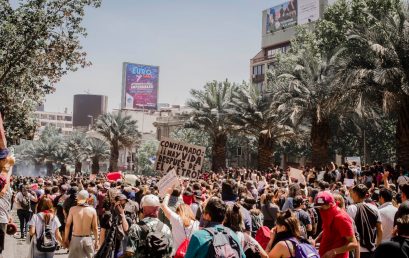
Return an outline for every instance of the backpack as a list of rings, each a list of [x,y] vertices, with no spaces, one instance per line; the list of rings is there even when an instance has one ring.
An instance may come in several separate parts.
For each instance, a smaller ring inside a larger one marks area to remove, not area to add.
[[[158,220],[155,230],[151,230],[145,222],[141,221],[139,224],[142,230],[140,239],[142,252],[145,254],[145,257],[166,257],[169,253],[169,249],[171,248],[172,244],[169,238],[165,236],[162,232],[164,225],[165,224]]]
[[[55,236],[55,232],[52,232],[51,225],[52,220],[46,225],[45,221],[43,219],[43,231],[41,235],[37,240],[36,246],[39,252],[53,252],[57,249],[57,244]],[[40,215],[39,218],[41,219]]]
[[[233,232],[224,227],[222,228],[205,228],[204,230],[208,232],[211,235],[212,239],[208,249],[207,257],[212,258],[210,257],[221,258],[231,258],[242,257],[240,249],[240,245],[232,237]]]
[[[320,256],[318,252],[313,246],[306,242],[301,242],[297,240],[294,238],[290,238],[284,241],[291,255],[291,258],[320,258]],[[295,256],[292,255],[291,250],[287,242],[287,240],[291,242],[294,248],[294,252]]]
[[[26,196],[22,195],[22,199],[19,201],[20,205],[21,206],[23,210],[30,210],[31,205],[29,196]]]
[[[267,246],[269,241],[270,241],[270,229],[266,226],[261,226],[256,233],[255,240],[260,244],[263,249],[266,249]]]

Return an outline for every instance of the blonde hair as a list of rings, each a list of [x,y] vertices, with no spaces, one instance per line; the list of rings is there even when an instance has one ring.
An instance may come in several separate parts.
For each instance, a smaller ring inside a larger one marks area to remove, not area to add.
[[[182,203],[177,207],[176,212],[181,218],[182,222],[184,227],[189,227],[192,221],[196,220],[191,209],[190,206],[184,203]]]

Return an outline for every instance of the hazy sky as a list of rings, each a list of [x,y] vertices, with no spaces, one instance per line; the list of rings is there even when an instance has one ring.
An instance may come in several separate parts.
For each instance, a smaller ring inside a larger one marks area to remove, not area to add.
[[[46,96],[45,111],[63,112],[65,107],[72,113],[73,95],[87,93],[108,95],[109,111],[120,106],[121,99],[122,65],[123,61],[160,66],[159,102],[175,104],[184,104],[191,88],[201,88],[207,81],[228,79],[237,83],[250,78],[249,61],[261,48],[262,11],[286,0],[120,0],[104,0],[101,8],[88,10],[84,22],[89,35],[82,42],[92,66],[67,75],[58,84],[56,93]]]

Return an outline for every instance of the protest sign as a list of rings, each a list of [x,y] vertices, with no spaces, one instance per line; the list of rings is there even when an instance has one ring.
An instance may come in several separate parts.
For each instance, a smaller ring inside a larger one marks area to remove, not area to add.
[[[126,185],[135,186],[135,183],[137,180],[138,179],[136,175],[128,174],[124,176],[124,182]]]
[[[165,176],[160,179],[160,181],[155,185],[158,187],[159,191],[159,194],[162,198],[165,194],[167,189],[172,187],[180,183],[177,175],[175,169],[170,170]]]
[[[292,183],[293,182],[294,182],[306,184],[306,180],[303,174],[303,171],[298,169],[292,168],[291,167],[289,173],[288,171],[288,176]]]
[[[176,140],[168,138],[162,137],[161,141],[160,141],[156,159],[155,161],[154,168],[157,171],[161,171],[166,173],[174,169],[177,175],[182,177],[195,178],[199,178],[201,174],[201,171],[204,160],[205,151],[205,147],[193,145]]]
[[[122,174],[119,170],[119,172],[113,172],[107,173],[106,177],[107,177],[108,180],[112,181],[116,181],[120,179],[122,179]]]
[[[350,187],[354,186],[354,179],[349,179],[345,178],[344,181],[344,185],[348,186],[346,187]]]
[[[345,162],[349,164],[350,165],[352,165],[352,162],[356,162],[356,166],[360,166],[359,167],[361,166],[361,161],[360,157],[346,157],[345,160]]]

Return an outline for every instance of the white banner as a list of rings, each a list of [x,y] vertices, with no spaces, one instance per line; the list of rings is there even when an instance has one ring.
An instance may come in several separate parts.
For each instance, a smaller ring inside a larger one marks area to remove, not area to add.
[[[170,170],[165,176],[161,178],[159,182],[156,184],[159,190],[159,194],[162,198],[164,196],[167,190],[167,189],[179,184],[179,180],[174,169]]]
[[[155,161],[154,168],[156,171],[160,171],[166,173],[174,169],[175,169],[177,175],[182,177],[195,178],[199,178],[201,174],[201,171],[204,160],[205,151],[205,147],[190,144],[168,138],[162,137],[161,141],[160,141],[156,159]]]
[[[303,174],[303,171],[298,169],[292,168],[290,166],[290,171],[288,172],[288,176],[292,183],[294,183],[294,182],[306,184],[306,180]]]
[[[361,161],[360,157],[346,157],[345,159],[345,163],[346,162],[350,165],[352,165],[352,162],[356,162],[356,166],[360,166],[359,167],[361,166]]]

